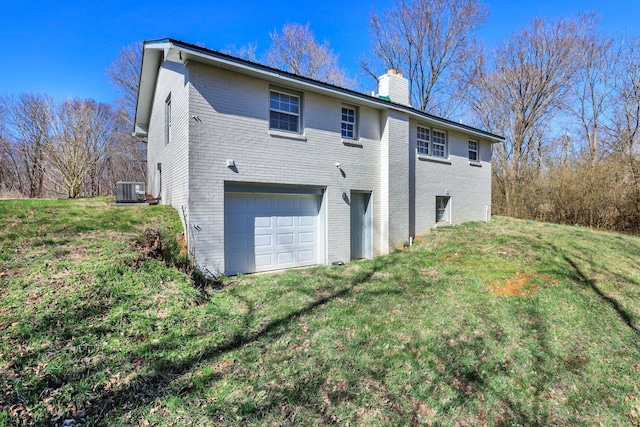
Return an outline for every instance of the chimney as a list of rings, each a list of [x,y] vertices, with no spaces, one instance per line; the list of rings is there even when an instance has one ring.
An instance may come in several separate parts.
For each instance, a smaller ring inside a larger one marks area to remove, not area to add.
[[[395,70],[391,69],[386,73],[378,78],[379,86],[379,96],[387,97],[393,102],[411,107],[409,96],[408,80],[403,77],[401,73],[400,73]]]

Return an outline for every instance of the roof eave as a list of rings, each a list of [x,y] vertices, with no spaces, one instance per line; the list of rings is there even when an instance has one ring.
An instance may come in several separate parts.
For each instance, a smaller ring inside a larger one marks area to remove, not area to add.
[[[145,42],[140,81],[138,101],[136,109],[135,132],[136,136],[147,136],[149,120],[157,76],[162,60],[174,58],[182,62],[191,61],[212,65],[232,70],[248,75],[252,75],[274,83],[321,94],[326,94],[344,101],[381,110],[386,109],[392,109],[406,113],[412,118],[466,133],[493,143],[503,142],[505,138],[467,125],[461,124],[423,112],[401,104],[318,81],[259,64],[179,41],[165,38]],[[144,60],[148,54],[150,59]]]
[[[171,45],[170,39],[157,39],[159,40],[146,41],[143,46],[143,52],[140,73],[134,123],[134,136],[141,137],[147,137],[149,128],[149,121],[154,98],[156,84],[160,67]]]

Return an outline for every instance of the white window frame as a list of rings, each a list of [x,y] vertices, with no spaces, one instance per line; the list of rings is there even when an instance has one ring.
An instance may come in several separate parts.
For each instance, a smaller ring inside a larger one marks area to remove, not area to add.
[[[170,92],[165,101],[165,144],[167,145],[171,142],[171,138],[172,130],[171,132],[172,124],[172,109],[171,94]]]
[[[416,128],[416,135],[417,155],[426,156],[435,159],[449,159],[448,135],[446,130],[439,129],[418,124]]]
[[[431,138],[430,139],[431,132],[430,128],[418,125],[417,128],[417,153],[425,155],[429,155],[430,151],[429,147]]]
[[[299,135],[301,127],[301,95],[277,89],[269,89],[269,129],[281,132],[288,132]],[[277,94],[280,96],[284,96],[297,99],[297,112],[294,111],[277,108],[272,105],[272,94]],[[272,126],[272,114],[276,113],[296,118],[295,124],[297,128],[294,130],[281,128]]]
[[[348,105],[342,105],[341,110],[341,135],[342,139],[349,140],[358,140],[358,131],[357,127],[358,123],[357,111],[356,107]],[[348,120],[352,118],[352,121]]]
[[[433,128],[431,134],[431,156],[439,158],[448,158],[448,152],[447,135],[446,131]],[[436,142],[437,138],[439,138],[438,134],[442,135],[443,142]],[[440,152],[443,154],[436,154]]]
[[[435,221],[436,225],[439,224],[451,224],[451,196],[436,196],[435,211]],[[444,208],[439,206],[439,201],[444,200],[446,201]],[[443,218],[439,219],[441,210],[442,212],[442,217]]]
[[[468,157],[470,162],[474,162],[475,163],[480,162],[479,157],[479,141],[470,139],[469,141],[468,139]],[[475,145],[474,149],[471,145]],[[473,154],[475,158],[472,158],[472,154]]]

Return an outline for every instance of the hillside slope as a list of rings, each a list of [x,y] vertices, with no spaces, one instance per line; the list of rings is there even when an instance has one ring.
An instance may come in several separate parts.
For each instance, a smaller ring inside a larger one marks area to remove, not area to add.
[[[280,273],[223,278],[219,284],[195,287],[191,278],[174,266],[185,262],[175,238],[180,229],[179,215],[167,207],[112,207],[105,198],[75,201],[0,201],[0,425],[327,425],[637,425],[640,420],[640,238],[583,229],[502,218],[432,231],[407,250],[342,266],[323,266]],[[161,236],[162,248],[150,237]]]

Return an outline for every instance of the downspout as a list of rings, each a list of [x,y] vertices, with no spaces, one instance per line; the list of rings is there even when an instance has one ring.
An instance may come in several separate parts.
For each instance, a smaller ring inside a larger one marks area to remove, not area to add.
[[[161,200],[162,198],[162,170],[161,163],[157,163],[157,169],[159,173],[159,190],[156,200]]]

